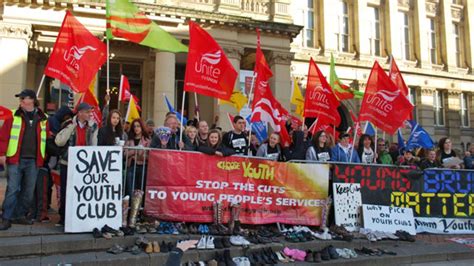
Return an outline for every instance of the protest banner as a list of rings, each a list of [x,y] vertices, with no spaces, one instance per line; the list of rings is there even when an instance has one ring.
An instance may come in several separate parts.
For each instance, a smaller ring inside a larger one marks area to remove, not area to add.
[[[405,231],[412,235],[416,235],[415,225],[414,220],[413,211],[411,208],[407,208],[393,207],[378,205],[363,204],[362,210],[363,214],[364,228],[369,229],[376,231],[395,233],[399,230]]]
[[[231,202],[241,202],[240,221],[246,224],[262,224],[280,222],[287,224],[312,225],[320,225],[321,221],[322,208],[328,195],[329,165],[313,164],[285,163],[241,157],[221,157],[189,152],[151,150],[149,156],[145,201],[145,213],[163,220],[193,222],[212,222],[213,213],[212,202],[221,201],[224,207],[223,221],[228,221],[230,213],[227,208]]]
[[[350,232],[357,231],[361,228],[362,222],[361,212],[362,202],[361,194],[360,189],[360,184],[342,183],[333,183],[333,192],[335,215],[335,219],[336,225],[343,226]]]
[[[68,174],[67,179],[66,202],[65,232],[90,232],[95,228],[100,228],[107,224],[108,226],[118,229],[122,223],[122,148],[115,146],[80,146],[76,147],[69,147],[68,154]]]
[[[336,164],[334,168],[333,177],[334,182],[351,183],[360,183],[363,204],[372,204],[412,208],[414,214],[417,233],[426,232],[444,234],[459,234],[472,233],[474,229],[474,171],[464,170],[436,169],[427,169],[418,177],[409,177],[413,170],[408,168],[379,166]]]

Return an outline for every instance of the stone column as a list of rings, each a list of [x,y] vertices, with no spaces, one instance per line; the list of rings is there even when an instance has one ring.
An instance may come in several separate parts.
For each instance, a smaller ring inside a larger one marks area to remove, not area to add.
[[[461,91],[450,89],[447,94],[446,115],[445,122],[448,132],[448,137],[452,140],[453,144],[456,148],[461,148],[460,142],[461,136],[461,132],[460,109],[460,95]]]
[[[387,5],[385,18],[387,18],[385,25],[387,40],[386,44],[387,46],[387,50],[396,58],[401,58],[400,41],[400,26],[398,22],[398,1],[385,1],[386,5]]]
[[[414,40],[415,48],[415,52],[416,56],[419,61],[418,63],[422,68],[426,68],[427,66],[431,65],[430,58],[428,43],[428,37],[426,33],[428,30],[429,25],[427,23],[427,16],[426,11],[427,5],[425,0],[419,0],[415,2],[414,26],[415,32],[418,32],[420,34],[415,34],[415,42]],[[433,2],[429,4],[434,4]],[[436,48],[439,49],[439,47]]]
[[[13,96],[25,87],[26,83],[27,65],[29,42],[32,36],[32,32],[31,25],[0,22],[0,99],[2,99],[2,105],[8,108],[13,108],[18,106],[18,100]],[[38,88],[30,88],[35,90]]]
[[[164,102],[164,98],[163,94],[165,94],[173,105],[175,102],[175,54],[167,52],[156,52],[155,65],[155,79],[153,99],[153,118],[157,126],[162,125],[166,114],[168,112],[168,108]],[[175,109],[179,110],[181,107],[175,106]]]
[[[471,69],[471,73],[473,72],[474,60],[474,53],[473,49],[474,45],[474,1],[467,1],[465,5],[466,12],[465,19],[466,20],[465,24],[466,26],[465,35],[466,59],[468,65]]]
[[[281,52],[271,51],[269,59],[269,64],[273,73],[273,76],[270,80],[270,86],[276,99],[288,110],[290,110],[291,86],[291,78],[290,71],[291,61],[294,57],[294,53],[286,52]]]
[[[352,20],[354,24],[354,42],[358,51],[360,59],[367,60],[371,59],[370,50],[370,44],[368,36],[368,31],[374,30],[370,26],[369,20],[363,18],[368,15],[369,9],[368,11],[367,0],[356,0],[354,4],[354,17],[359,19]]]
[[[240,81],[239,77],[240,67],[240,61],[244,51],[243,47],[233,46],[223,46],[224,51],[234,68],[238,73],[236,81],[234,85],[234,90],[240,90]],[[227,113],[233,114],[237,114],[237,110],[233,107],[227,104],[218,105],[218,100],[208,97],[204,97],[206,98],[213,99],[215,110],[214,114],[219,116],[219,120],[218,125],[225,131],[231,130],[231,124],[229,123]],[[200,100],[200,105],[202,106],[201,111],[203,114],[207,113],[212,113],[212,110],[207,110],[205,106],[213,106],[205,102],[203,104]],[[208,122],[210,126],[212,124],[212,120]]]
[[[441,40],[441,56],[445,61],[448,72],[456,72],[457,68],[456,62],[455,45],[455,40],[453,37],[453,24],[451,10],[451,5],[452,1],[444,0],[439,3],[441,8],[440,17],[442,18],[441,23],[441,32],[440,36]],[[464,38],[464,35],[459,37]]]
[[[434,88],[426,87],[421,87],[421,100],[419,101],[420,105],[417,107],[418,121],[422,126],[432,137],[435,135],[434,124],[435,119],[434,115],[433,104],[433,98],[435,90]]]

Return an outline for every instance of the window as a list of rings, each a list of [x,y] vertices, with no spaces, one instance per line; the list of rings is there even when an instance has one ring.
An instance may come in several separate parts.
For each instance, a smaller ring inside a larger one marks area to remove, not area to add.
[[[410,37],[409,18],[409,14],[405,12],[399,12],[399,25],[401,25],[400,32],[400,47],[403,59],[408,60],[410,59]]]
[[[349,33],[350,35],[349,26],[349,7],[347,2],[345,1],[339,1],[338,3],[338,7],[337,26],[336,35],[337,45],[338,51],[345,52],[349,52]]]
[[[461,125],[463,127],[469,127],[469,96],[465,93],[461,93],[460,98],[460,107]]]
[[[453,34],[455,41],[455,48],[456,66],[458,67],[462,67],[463,62],[462,57],[462,53],[461,26],[458,24],[460,23],[453,23]]]
[[[435,123],[436,126],[444,126],[445,122],[444,113],[444,92],[441,90],[436,90],[434,94],[434,100],[433,105],[434,109]]]
[[[430,59],[432,64],[438,64],[437,42],[436,30],[437,26],[436,21],[434,18],[428,18],[428,46],[430,54]]]
[[[416,106],[417,96],[417,92],[416,88],[412,87],[409,87],[409,99],[410,103],[414,106],[412,116],[415,121],[417,120],[416,113]]]
[[[307,8],[304,12],[304,17],[305,21],[304,26],[303,46],[310,47],[314,47],[314,4],[313,0],[308,0],[307,4]]]
[[[369,7],[370,30],[369,35],[370,49],[371,55],[380,56],[381,54],[381,29],[380,16],[380,12],[379,8],[375,7]]]

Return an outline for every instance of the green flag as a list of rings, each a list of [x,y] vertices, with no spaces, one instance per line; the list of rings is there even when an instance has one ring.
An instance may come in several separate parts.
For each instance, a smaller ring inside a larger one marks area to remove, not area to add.
[[[108,0],[106,3],[106,11],[107,29],[106,33],[108,39],[112,39],[115,37],[123,38],[136,43],[163,51],[166,51],[175,53],[188,51],[187,47],[152,21],[134,5],[127,0]]]

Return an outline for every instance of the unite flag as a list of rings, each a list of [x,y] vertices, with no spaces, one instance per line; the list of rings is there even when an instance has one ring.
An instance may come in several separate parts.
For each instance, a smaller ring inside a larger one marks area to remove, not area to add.
[[[99,69],[106,61],[106,45],[97,38],[91,33],[67,10],[54,47],[44,71],[44,74],[50,77],[55,78],[66,84],[76,93],[82,93],[87,91],[91,82]]]

